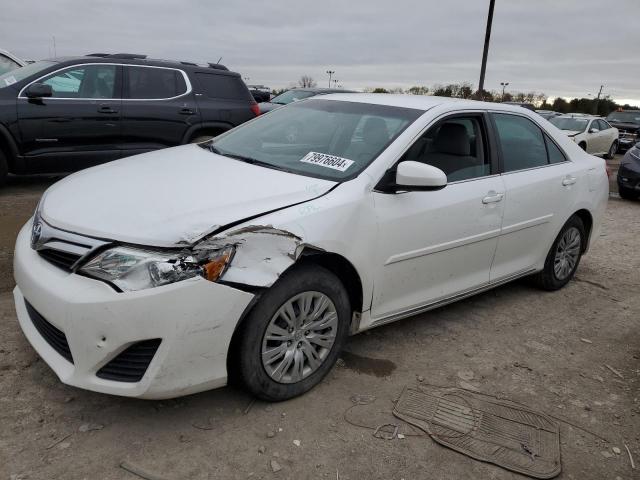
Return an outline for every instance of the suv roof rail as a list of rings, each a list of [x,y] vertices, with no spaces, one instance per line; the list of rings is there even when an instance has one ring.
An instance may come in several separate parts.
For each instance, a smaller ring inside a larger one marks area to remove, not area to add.
[[[124,53],[115,53],[117,54],[113,54],[107,55],[108,58],[129,59],[146,59],[147,55],[138,54]]]
[[[110,55],[106,53],[91,53],[86,55],[86,56],[91,57],[107,57]]]
[[[180,61],[181,64],[191,66],[198,66],[198,64],[193,62],[185,61]]]
[[[224,65],[218,63],[214,63],[210,62],[208,64],[209,68],[221,70],[228,70],[228,68]]]

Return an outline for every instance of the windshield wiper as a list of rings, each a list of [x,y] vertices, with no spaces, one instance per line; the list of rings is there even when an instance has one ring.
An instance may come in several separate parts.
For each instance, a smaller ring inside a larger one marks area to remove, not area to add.
[[[290,172],[288,169],[251,157],[236,154],[226,153],[219,153],[222,155],[247,163],[277,170],[283,171]]]

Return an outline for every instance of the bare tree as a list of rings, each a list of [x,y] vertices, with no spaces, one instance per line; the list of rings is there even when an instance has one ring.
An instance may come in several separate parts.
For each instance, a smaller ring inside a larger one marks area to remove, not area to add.
[[[317,84],[313,78],[311,76],[307,75],[302,75],[298,81],[298,86],[304,88],[312,88],[317,86]]]

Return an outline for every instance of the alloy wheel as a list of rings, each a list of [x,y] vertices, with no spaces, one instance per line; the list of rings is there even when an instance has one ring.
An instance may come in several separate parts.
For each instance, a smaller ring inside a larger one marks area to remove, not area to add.
[[[554,272],[557,279],[562,281],[566,279],[573,271],[578,261],[581,247],[581,235],[579,230],[575,227],[571,227],[565,231],[557,245],[554,261]]]
[[[320,292],[308,291],[296,295],[285,302],[274,315],[266,328],[262,343],[261,357],[263,366],[267,374],[274,380],[280,383],[296,383],[306,378],[313,373],[323,364],[335,342],[338,329],[338,317],[335,305],[328,296]]]

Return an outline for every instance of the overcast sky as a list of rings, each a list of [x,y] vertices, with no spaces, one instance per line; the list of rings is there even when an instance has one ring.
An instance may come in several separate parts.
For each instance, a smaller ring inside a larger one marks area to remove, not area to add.
[[[216,62],[222,56],[222,62],[248,79],[247,83],[286,88],[304,74],[312,76],[323,87],[327,82],[326,70],[331,69],[344,88],[429,86],[440,83],[469,81],[477,86],[489,0],[326,0],[322,1],[290,0],[255,1],[239,0],[99,0],[2,1],[0,21],[0,47],[26,58],[39,59],[53,55],[53,39],[55,34],[58,56],[98,52],[133,52],[161,58]],[[579,97],[595,94],[603,83],[603,93],[619,101],[640,104],[640,27],[640,0],[496,0],[485,88],[499,90],[501,81],[509,82],[508,91],[541,91],[550,96]]]

